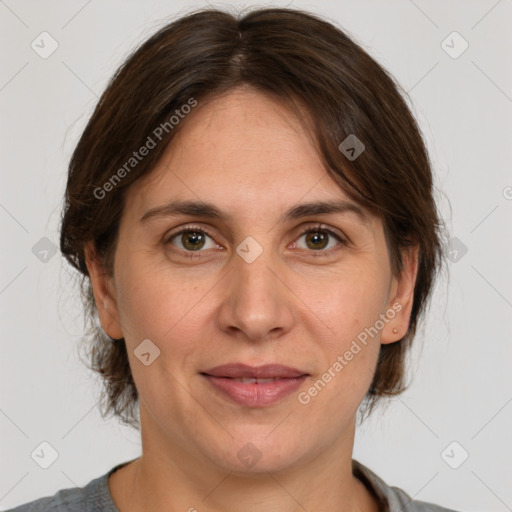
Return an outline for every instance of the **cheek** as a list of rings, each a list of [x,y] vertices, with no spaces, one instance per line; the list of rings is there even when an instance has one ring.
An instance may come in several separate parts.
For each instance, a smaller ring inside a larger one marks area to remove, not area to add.
[[[203,278],[191,279],[191,273],[183,269],[176,269],[171,272],[168,268],[161,268],[151,262],[149,258],[145,259],[141,258],[119,264],[117,293],[118,299],[118,307],[121,323],[127,334],[126,341],[131,346],[135,346],[144,339],[149,338],[158,346],[172,343],[174,354],[188,349],[191,340],[196,339],[203,308],[205,307],[204,299],[212,285]]]
[[[320,277],[311,275],[301,278],[301,282],[293,283],[298,296],[304,298],[304,302],[308,307],[311,317],[311,322],[323,323],[330,328],[326,333],[340,342],[356,335],[366,327],[373,325],[383,311],[383,306],[387,300],[387,291],[388,283],[386,273],[375,262],[369,261],[365,263],[348,262],[338,270]]]
[[[369,265],[360,271],[354,267],[334,276],[320,284],[314,281],[303,292],[310,309],[303,320],[309,324],[317,343],[316,350],[322,354],[322,366],[304,400],[316,401],[336,416],[345,414],[356,409],[371,383],[375,369],[380,348],[380,332],[373,329],[381,314],[387,297],[387,282],[380,273],[378,267]]]

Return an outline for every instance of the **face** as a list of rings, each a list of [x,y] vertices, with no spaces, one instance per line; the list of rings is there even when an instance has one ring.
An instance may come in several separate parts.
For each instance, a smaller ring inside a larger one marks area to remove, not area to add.
[[[186,123],[167,148],[154,172],[128,189],[115,256],[114,274],[110,279],[88,254],[88,264],[102,326],[112,338],[125,338],[132,372],[140,397],[143,441],[207,466],[241,472],[276,471],[300,465],[324,453],[334,453],[352,449],[354,423],[357,410],[371,384],[381,343],[393,343],[405,334],[409,321],[416,270],[414,257],[407,261],[402,276],[392,276],[381,220],[367,214],[366,222],[350,207],[332,213],[296,212],[284,217],[289,210],[305,203],[352,201],[327,174],[304,128],[285,106],[257,92],[240,89],[198,107],[185,119]],[[240,363],[254,367],[275,363],[299,370],[300,378],[250,384],[231,380],[229,394],[219,388],[221,381],[204,375],[212,368],[230,363]],[[201,210],[186,213],[160,208],[177,201],[207,202],[220,212],[219,218]]]

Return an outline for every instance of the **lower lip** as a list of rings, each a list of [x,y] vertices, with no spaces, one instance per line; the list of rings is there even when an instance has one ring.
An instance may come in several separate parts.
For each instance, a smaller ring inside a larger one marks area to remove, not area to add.
[[[215,377],[203,374],[204,377],[216,388],[222,392],[235,402],[248,407],[262,407],[276,402],[299,388],[307,377],[306,375],[295,378],[285,378],[276,380],[271,382],[257,383],[243,383],[231,378],[219,377]]]

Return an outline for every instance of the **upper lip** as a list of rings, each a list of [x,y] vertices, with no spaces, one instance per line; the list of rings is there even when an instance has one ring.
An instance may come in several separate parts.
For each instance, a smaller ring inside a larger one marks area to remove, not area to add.
[[[270,364],[259,366],[252,366],[240,363],[231,363],[229,364],[221,365],[200,373],[216,377],[239,378],[258,378],[262,379],[269,378],[294,378],[306,375],[308,375],[306,372],[290,367],[278,364]]]

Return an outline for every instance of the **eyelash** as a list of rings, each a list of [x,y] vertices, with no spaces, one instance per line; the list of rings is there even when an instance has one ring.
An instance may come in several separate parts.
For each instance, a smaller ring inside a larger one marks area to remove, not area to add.
[[[342,245],[348,245],[347,241],[337,233],[323,224],[319,224],[307,228],[300,233],[298,237],[299,238],[312,232],[319,232],[326,233],[336,239]],[[213,236],[206,230],[198,226],[189,225],[179,231],[169,234],[166,238],[164,243],[168,246],[174,238],[184,233],[195,232],[201,232],[213,239]],[[180,253],[185,253],[186,257],[194,258],[195,257],[201,257],[199,253],[204,251],[199,250],[197,251],[186,251],[176,248]],[[316,253],[315,257],[323,256],[336,249],[330,249],[328,250],[318,250],[316,251],[312,250],[309,252]]]

